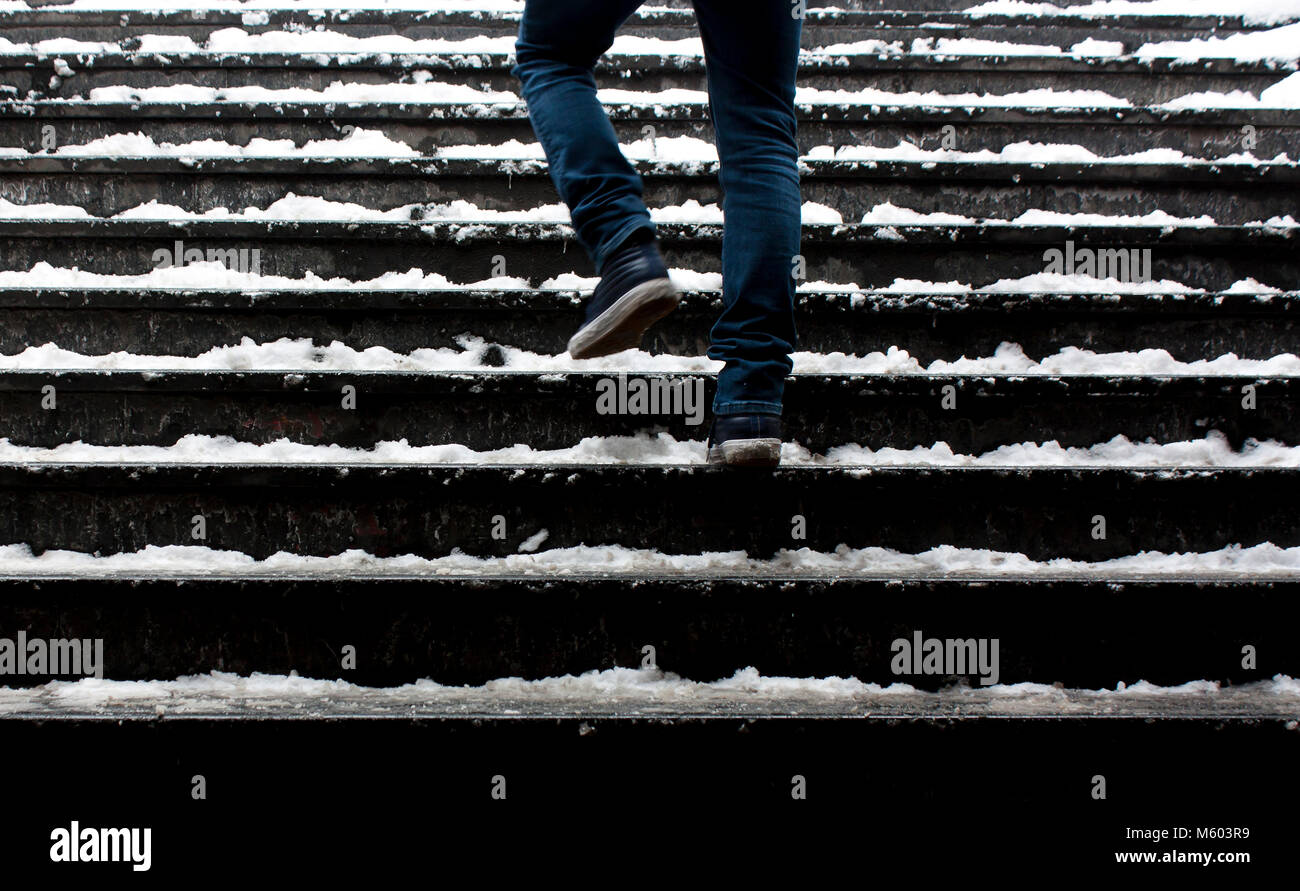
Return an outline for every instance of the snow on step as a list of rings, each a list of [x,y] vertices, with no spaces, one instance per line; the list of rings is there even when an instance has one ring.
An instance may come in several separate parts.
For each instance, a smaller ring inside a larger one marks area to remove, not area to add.
[[[705,464],[706,450],[702,440],[677,440],[670,433],[585,438],[572,447],[540,450],[526,444],[481,451],[457,444],[413,446],[404,441],[381,441],[368,449],[302,444],[285,439],[263,444],[242,442],[228,436],[186,435],[170,446],[113,446],[69,442],[50,448],[16,445],[0,437],[0,462],[30,464],[54,463],[157,464],[185,463],[366,465],[429,464],[482,465]],[[1202,440],[1165,443],[1135,443],[1122,435],[1089,447],[1063,447],[1056,442],[1007,444],[979,455],[957,453],[945,442],[905,449],[887,447],[874,449],[852,443],[834,447],[822,454],[814,454],[797,442],[782,443],[782,466],[941,467],[1217,468],[1300,467],[1300,446],[1250,440],[1237,451],[1220,432],[1212,431]]]
[[[455,282],[444,275],[417,268],[388,272],[372,279],[322,278],[309,271],[298,278],[233,269],[215,261],[206,260],[133,274],[99,273],[38,262],[29,270],[0,270],[0,289],[17,290],[26,289],[239,290],[243,291],[292,290],[383,290],[428,291],[432,297],[445,292],[528,290],[572,294],[593,289],[599,279],[568,272],[543,281],[535,288],[522,278],[503,276],[472,282]],[[863,289],[854,283],[817,281],[800,282],[796,290],[809,293],[843,293],[855,308],[906,295],[929,295],[935,298],[990,294],[1122,294],[1177,297],[1211,292],[1171,280],[1130,282],[1079,274],[1037,273],[1013,279],[1002,279],[981,288],[959,281],[942,282],[897,278],[888,287]],[[721,292],[721,274],[670,267],[670,277],[685,291]],[[1265,304],[1284,291],[1246,277],[1235,282],[1220,294],[1252,294]]]
[[[291,192],[262,209],[250,206],[239,210],[221,207],[198,212],[152,200],[114,215],[108,219],[127,220],[289,220],[309,222],[425,222],[432,221],[569,223],[568,209],[560,202],[519,210],[503,210],[480,208],[470,202],[458,200],[443,204],[410,204],[388,209],[379,209],[312,196],[300,196]],[[79,206],[44,203],[19,204],[0,198],[0,219],[92,219],[92,215]],[[717,204],[703,204],[691,199],[680,205],[649,208],[652,218],[657,222],[696,223],[722,223],[722,210]],[[839,224],[843,219],[832,208],[806,201],[802,210],[805,224]],[[1179,225],[1178,219],[1157,213],[1150,225]],[[1209,217],[1186,221],[1185,225],[1214,225]]]
[[[568,209],[560,203],[519,210],[485,209],[463,200],[440,204],[413,204],[383,210],[311,196],[300,196],[290,193],[263,209],[250,207],[237,211],[218,207],[200,213],[153,201],[120,212],[111,219],[136,220],[197,220],[201,219],[282,220],[329,222],[341,220],[398,222],[433,220],[476,222],[532,222],[569,223]],[[1030,210],[1011,220],[976,218],[941,212],[922,213],[885,203],[864,214],[859,222],[867,224],[919,226],[984,225],[1037,225],[1186,227],[1203,228],[1217,225],[1212,217],[1180,218],[1157,209],[1141,216],[1058,212],[1039,209]],[[722,207],[690,199],[681,205],[648,208],[655,222],[723,223]],[[72,219],[91,216],[83,209],[75,206],[46,204],[20,205],[0,199],[0,219]],[[803,225],[837,225],[844,222],[839,213],[823,205],[805,201],[802,207]],[[1295,228],[1297,222],[1289,215],[1244,224],[1272,228]]]
[[[456,11],[499,13],[522,13],[524,0],[165,0],[161,4],[153,0],[71,0],[54,8],[61,12],[94,11],[144,11],[199,10],[245,12],[244,21],[248,25],[264,23],[268,12],[282,10],[376,10],[388,11],[403,10],[419,12]],[[44,4],[37,5],[21,0],[0,0],[0,11],[25,11],[50,8]]]
[[[1104,109],[1135,108],[1130,100],[1097,90],[1055,90],[1045,88],[1005,94],[917,92],[896,93],[876,88],[853,90],[800,87],[796,90],[796,103],[813,108],[832,106],[861,106],[948,108]],[[1241,90],[1226,94],[1217,92],[1196,92],[1152,107],[1157,110],[1212,109],[1219,108],[1266,108],[1293,109],[1300,106],[1300,71],[1259,92],[1259,97]],[[601,102],[639,104],[634,91],[601,91]]]
[[[992,164],[1052,164],[1126,165],[1153,164],[1226,166],[1243,165],[1255,167],[1290,163],[1287,153],[1280,153],[1272,159],[1257,158],[1251,153],[1235,153],[1215,158],[1194,157],[1172,148],[1155,148],[1136,153],[1102,156],[1082,146],[1065,144],[1048,144],[1023,141],[1006,145],[996,151],[985,149],[969,152],[952,149],[922,149],[905,141],[892,148],[867,145],[815,146],[802,156],[804,160],[954,162]],[[461,147],[441,147],[437,156],[454,157]]]
[[[468,201],[458,200],[440,204],[414,203],[381,210],[315,196],[301,196],[291,192],[262,209],[251,206],[236,210],[221,206],[198,212],[152,200],[107,217],[95,217],[80,206],[48,203],[19,204],[0,198],[0,220],[59,220],[100,219],[148,221],[259,221],[428,223],[432,222],[569,224],[570,218],[567,206],[557,203],[516,210],[483,209]],[[1010,219],[978,218],[943,212],[920,212],[886,202],[877,205],[856,221],[860,225],[918,227],[1033,227],[1037,226],[1175,228],[1211,228],[1220,225],[1206,213],[1196,217],[1177,217],[1157,208],[1141,216],[1053,211],[1039,208],[1029,209]],[[658,223],[721,224],[724,218],[721,206],[689,199],[682,204],[648,208],[651,218]],[[846,222],[838,210],[810,201],[802,203],[801,215],[804,226],[840,226]],[[1240,227],[1290,231],[1300,226],[1290,214],[1242,223]]]
[[[245,677],[220,671],[165,681],[117,681],[89,678],[73,682],[57,681],[29,689],[0,688],[0,715],[98,716],[112,718],[252,714],[282,718],[357,715],[502,717],[546,714],[635,717],[639,715],[710,716],[817,713],[850,716],[905,714],[942,717],[1017,716],[1095,716],[1140,718],[1170,711],[1187,716],[1265,715],[1288,719],[1300,715],[1300,683],[1281,673],[1269,681],[1224,687],[1217,682],[1194,681],[1170,688],[1147,683],[1119,684],[1115,690],[1078,690],[1031,683],[954,688],[931,694],[897,682],[885,687],[851,678],[764,677],[752,668],[738,669],[733,676],[710,682],[693,681],[656,669],[615,668],[537,680],[504,677],[481,686],[446,686],[427,679],[396,687],[361,687],[344,681],[258,674]]]
[[[426,160],[535,161],[537,165],[503,172],[545,171],[545,155],[539,143],[510,140],[497,144],[470,144],[439,146],[429,156],[377,130],[358,128],[342,139],[310,140],[299,146],[289,139],[272,140],[254,136],[244,146],[210,138],[183,143],[160,143],[140,132],[113,134],[82,144],[59,145],[52,153],[0,145],[0,158],[46,158],[54,156],[102,160],[148,158],[251,158],[284,160],[378,158]],[[1237,152],[1213,158],[1192,156],[1171,147],[1110,156],[1099,155],[1084,146],[1021,141],[993,150],[923,149],[905,140],[895,146],[849,145],[812,147],[800,157],[802,162],[900,162],[988,164],[1074,164],[1126,166],[1147,165],[1234,167],[1276,167],[1297,165],[1285,152],[1270,158],[1260,158],[1249,152]],[[718,156],[712,141],[686,136],[636,140],[619,146],[628,159],[686,164],[717,164]]]
[[[987,0],[966,7],[965,12],[974,15],[1004,15],[1059,16],[1087,18],[1104,18],[1129,15],[1150,16],[1240,16],[1248,23],[1259,25],[1271,25],[1300,18],[1300,2],[1296,0],[1167,0],[1094,0],[1088,3],[1068,4],[1056,4],[1031,0]]]
[[[97,139],[82,145],[60,145],[53,154],[60,156],[118,158],[133,157],[162,157],[321,158],[418,158],[422,154],[405,143],[389,138],[382,131],[358,128],[342,139],[310,140],[299,146],[289,139],[270,140],[256,136],[245,145],[230,144],[220,140],[206,139],[181,144],[159,143],[139,132],[118,134]],[[0,157],[49,157],[47,152],[31,152],[21,147],[0,147]]]
[[[523,12],[523,0],[166,0],[161,4],[152,0],[72,0],[53,8],[62,13],[103,10],[120,11],[148,11],[193,9],[244,13],[243,22],[247,25],[265,24],[271,11],[358,10],[433,12],[454,12],[463,11],[513,15]],[[965,12],[986,15],[1066,16],[1104,19],[1119,16],[1213,16],[1242,17],[1251,24],[1269,25],[1300,18],[1300,3],[1295,0],[1102,0],[1074,5],[1060,5],[1022,0],[988,0],[965,7]],[[29,11],[39,7],[24,0],[0,0],[0,11]],[[809,10],[833,14],[838,7],[822,8],[813,3]]]
[[[379,557],[356,548],[323,557],[281,551],[261,559],[241,552],[194,545],[147,545],[139,551],[102,555],[50,548],[35,556],[28,544],[0,544],[0,578],[184,578],[298,577],[392,578],[429,576],[479,578],[522,577],[636,577],[883,578],[1174,580],[1190,578],[1282,580],[1300,578],[1300,547],[1283,548],[1267,542],[1247,547],[1235,545],[1208,552],[1164,553],[1152,550],[1097,562],[1068,559],[1033,560],[1023,554],[943,545],[912,554],[881,547],[851,548],[844,544],[829,552],[809,548],[783,549],[766,559],[755,558],[740,550],[679,554],[615,545],[538,549],[546,538],[535,536],[533,545],[509,556],[477,557],[459,552],[432,558],[412,554]]]
[[[328,30],[250,32],[232,27],[216,30],[201,41],[184,35],[144,34],[132,38],[129,47],[120,42],[90,41],[58,38],[20,44],[0,37],[0,55],[75,56],[81,65],[93,64],[95,54],[127,54],[135,57],[198,56],[244,55],[253,59],[262,54],[300,55],[322,63],[341,56],[402,56],[459,58],[472,64],[486,56],[498,56],[497,66],[513,63],[516,35],[481,35],[465,38],[411,38],[398,34],[356,36]],[[881,58],[907,56],[959,56],[1118,59],[1128,58],[1193,60],[1212,59],[1294,61],[1300,58],[1300,26],[1300,22],[1265,30],[1235,33],[1231,35],[1145,43],[1126,56],[1121,42],[1090,39],[1065,46],[957,37],[917,38],[909,42],[876,38],[802,48],[803,62],[862,56]],[[635,57],[703,58],[701,38],[666,39],[618,34],[603,59],[608,67],[627,67]]]
[[[483,356],[487,343],[480,338],[465,336],[459,339],[465,349],[425,348],[404,355],[378,346],[359,351],[337,342],[321,348],[305,337],[258,344],[245,337],[238,345],[216,347],[196,357],[118,352],[89,356],[48,344],[28,347],[18,354],[0,355],[0,371],[98,369],[151,371],[176,370],[440,372],[472,371],[575,372],[579,371],[717,373],[723,363],[699,356],[673,356],[630,350],[597,359],[574,360],[567,355],[545,355],[513,347],[497,347],[505,364],[484,365]],[[901,375],[1109,375],[1289,377],[1300,375],[1300,356],[1289,352],[1264,359],[1244,359],[1232,354],[1186,362],[1174,359],[1165,349],[1103,353],[1068,346],[1041,360],[1030,359],[1018,344],[1002,343],[992,356],[934,361],[925,366],[901,348],[865,354],[795,352],[792,356],[794,374]]]

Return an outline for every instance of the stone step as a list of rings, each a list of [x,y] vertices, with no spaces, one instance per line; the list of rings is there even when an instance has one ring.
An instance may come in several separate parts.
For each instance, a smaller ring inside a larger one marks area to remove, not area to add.
[[[622,436],[666,432],[680,441],[704,441],[715,387],[711,374],[632,373],[620,382],[620,370],[589,372],[463,370],[459,371],[168,370],[165,366],[149,370],[20,369],[0,373],[1,434],[15,445],[52,448],[64,443],[171,446],[186,435],[234,436],[246,443],[292,442],[370,449],[377,443],[405,441],[412,446],[457,444],[484,451],[525,443],[534,449],[565,449],[590,436]],[[1136,442],[1198,440],[1217,430],[1238,446],[1249,438],[1297,444],[1300,377],[1004,374],[793,374],[786,383],[785,437],[819,454],[842,444],[902,448],[947,443],[956,453],[976,455],[1028,441],[1087,448],[1121,434]],[[639,389],[665,391],[654,407],[619,403],[618,390],[630,394]],[[355,407],[343,408],[346,387],[354,387]]]
[[[0,236],[9,247],[0,259],[0,269],[26,271],[41,263],[98,273],[141,274],[158,267],[176,248],[220,251],[226,266],[299,279],[309,272],[321,278],[368,279],[414,267],[457,272],[460,280],[479,280],[504,271],[536,285],[566,272],[593,273],[566,222],[497,222],[490,218],[410,221],[262,219],[118,219],[113,218],[0,219]],[[1221,290],[1247,278],[1275,287],[1288,287],[1300,280],[1300,255],[1294,225],[1037,225],[1007,222],[915,225],[808,223],[802,229],[800,248],[808,280],[853,283],[858,287],[888,287],[898,278],[983,285],[1044,272],[1049,249],[1063,253],[1070,241],[1081,247],[1127,252],[1155,280],[1167,279],[1200,288]],[[657,226],[669,266],[703,272],[720,272],[722,226],[717,223],[662,223]]]
[[[140,463],[95,464],[50,462],[0,463],[0,542],[29,545],[37,554],[53,548],[112,555],[155,546],[203,544],[264,558],[281,551],[325,557],[356,548],[381,556],[506,555],[535,548],[617,545],[681,554],[742,550],[755,558],[790,548],[884,547],[912,554],[942,545],[1023,553],[1035,561],[1060,557],[1093,561],[1146,552],[1214,551],[1234,544],[1300,546],[1300,517],[1293,507],[1300,494],[1300,470],[1283,467],[1226,468],[833,466],[784,468],[750,474],[697,465],[412,465]]]
[[[822,578],[783,574],[657,575],[645,573],[507,576],[483,572],[440,576],[415,569],[394,575],[350,569],[328,574],[286,570],[124,572],[110,567],[22,578],[0,563],[0,633],[12,640],[20,629],[28,639],[103,639],[101,675],[116,681],[140,681],[221,672],[339,678],[364,686],[393,686],[431,678],[446,685],[482,685],[501,677],[547,678],[646,662],[684,678],[708,683],[750,666],[766,677],[842,677],[887,686],[896,682],[931,691],[964,679],[972,688],[963,693],[978,714],[985,679],[994,684],[1038,683],[1093,690],[1144,681],[1166,687],[1201,679],[1235,686],[1300,673],[1300,657],[1289,636],[1300,613],[1300,577],[1229,574],[1056,573],[964,574],[883,571],[866,575],[822,573]],[[911,654],[931,640],[977,641],[968,663],[931,665],[932,674],[915,674]],[[892,714],[925,698],[890,695],[871,703],[870,711]],[[8,687],[30,687],[54,679],[30,673],[5,676]],[[1244,647],[1252,647],[1257,661],[1244,668]],[[353,667],[343,668],[344,647],[352,647]],[[27,707],[59,709],[49,700]],[[844,713],[860,714],[856,701]]]
[[[137,287],[11,287],[0,289],[0,353],[14,355],[30,346],[49,343],[86,356],[116,352],[193,357],[247,337],[258,343],[304,338],[321,345],[337,342],[358,351],[378,346],[401,354],[428,348],[465,350],[465,336],[545,355],[560,355],[582,320],[581,300],[589,290],[476,289],[404,290],[385,287],[266,289],[235,282],[227,289]],[[1230,354],[1259,359],[1300,351],[1300,292],[1270,294],[1226,292],[1161,293],[1154,288],[1146,294],[1013,292],[917,293],[802,290],[796,296],[795,319],[800,351],[864,354],[900,346],[920,363],[992,355],[1003,342],[1017,343],[1028,357],[1039,361],[1070,345],[1100,353],[1162,349],[1182,363]],[[652,329],[642,348],[656,354],[703,356],[708,346],[708,332],[722,308],[719,291],[687,290],[678,309]],[[501,350],[483,347],[471,358],[488,368],[507,360]]]
[[[901,96],[895,104],[797,104],[800,149],[805,152],[817,146],[865,145],[892,148],[905,141],[924,149],[993,150],[1024,141],[1078,145],[1101,155],[1126,155],[1157,148],[1173,148],[1198,157],[1221,158],[1248,151],[1263,159],[1294,151],[1300,123],[1294,110],[1275,108],[1171,109],[1162,106],[1047,108],[1024,104],[932,105],[909,103]],[[343,101],[101,102],[45,100],[0,102],[0,145],[40,152],[52,140],[55,145],[78,145],[116,134],[139,132],[159,143],[212,139],[243,145],[255,138],[293,140],[295,144],[341,138],[350,126],[376,130],[427,155],[439,146],[500,144],[513,139],[529,144],[536,140],[522,103],[483,105]],[[704,104],[608,104],[612,124],[624,144],[653,135],[660,137],[690,136],[712,141]]]
[[[94,216],[110,217],[152,201],[200,213],[219,208],[267,207],[290,193],[382,210],[423,202],[436,205],[462,200],[486,210],[520,210],[559,202],[544,161],[536,159],[457,158],[147,157],[33,155],[0,159],[0,198],[19,204],[46,203],[79,207]],[[1292,214],[1300,198],[1300,162],[1214,163],[1192,160],[1165,163],[1028,161],[1020,162],[986,161],[975,158],[895,160],[803,158],[800,190],[803,200],[832,208],[851,221],[886,203],[923,213],[942,212],[970,217],[1012,219],[1029,210],[1140,216],[1157,209],[1176,217],[1211,216],[1217,223],[1244,223]],[[634,162],[645,183],[645,200],[650,207],[721,203],[717,160],[646,160]],[[1053,149],[1042,148],[1042,158],[1052,158]]]
[[[480,36],[514,37],[519,28],[519,12],[499,10],[290,8],[257,10],[221,9],[67,9],[0,10],[0,31],[13,43],[31,43],[57,38],[80,41],[113,42],[136,40],[150,34],[204,41],[215,31],[234,28],[253,34],[291,30],[323,30],[360,38],[393,35],[414,39],[464,39]],[[1149,42],[1194,39],[1283,25],[1294,16],[1267,23],[1232,14],[1110,14],[1083,16],[1062,12],[1041,14],[992,14],[967,12],[967,0],[917,0],[892,7],[883,2],[844,2],[836,8],[808,8],[802,25],[805,45],[823,45],[867,39],[886,31],[908,40],[930,36],[1055,43],[1068,46],[1090,39],[1122,42],[1127,51]],[[675,40],[699,36],[694,13],[688,9],[669,9],[663,4],[639,9],[623,24],[620,34]],[[1052,4],[1059,8],[1070,5],[1065,1]]]
[[[989,52],[973,55],[911,53],[888,55],[871,53],[820,55],[811,47],[801,62],[798,81],[801,88],[850,91],[871,88],[890,92],[1004,94],[1043,89],[1059,91],[1097,90],[1137,105],[1158,105],[1192,93],[1241,91],[1257,95],[1293,72],[1297,63],[1272,60],[1199,59],[1034,55]],[[0,54],[0,84],[26,99],[74,99],[106,87],[142,89],[186,85],[226,89],[245,87],[322,90],[336,82],[382,85],[410,80],[415,72],[428,72],[440,83],[518,94],[521,86],[510,70],[514,58],[501,53],[329,54],[108,52],[52,55],[32,53]],[[702,57],[682,55],[607,55],[596,67],[596,84],[601,88],[655,92],[674,89],[706,90]],[[870,39],[898,40],[891,32],[876,32]]]

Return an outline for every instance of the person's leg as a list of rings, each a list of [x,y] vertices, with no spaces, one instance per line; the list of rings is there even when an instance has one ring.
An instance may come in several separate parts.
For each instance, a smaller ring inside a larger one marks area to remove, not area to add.
[[[611,46],[616,29],[640,4],[641,0],[527,0],[516,46],[515,75],[520,79],[532,124],[547,156],[550,174],[569,211],[576,235],[596,264],[601,279],[585,308],[584,323],[568,342],[568,354],[577,359],[602,356],[639,346],[648,327],[676,307],[681,296],[673,285],[655,239],[655,229],[643,202],[641,180],[622,153],[613,127],[597,99],[593,68],[600,55]]]
[[[793,105],[801,25],[789,0],[693,0],[705,48],[711,114],[721,166],[725,224],[722,259],[724,309],[712,332],[708,357],[726,363],[719,375],[714,414],[719,417],[742,415],[779,415],[795,342],[793,258],[799,253],[800,213],[795,115]]]
[[[641,5],[642,0],[527,0],[516,45],[516,64],[512,71],[520,81],[532,125],[547,157],[550,176],[569,211],[577,237],[600,269],[609,255],[639,229],[652,236],[654,228],[642,199],[642,181],[623,155],[608,116],[597,100],[593,66],[611,45],[618,26]]]

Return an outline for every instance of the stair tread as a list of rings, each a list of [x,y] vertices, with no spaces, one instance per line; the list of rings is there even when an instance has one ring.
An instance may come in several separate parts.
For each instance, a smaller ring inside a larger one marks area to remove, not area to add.
[[[254,10],[237,4],[214,2],[195,8],[149,6],[141,0],[139,8],[121,4],[106,8],[63,8],[55,4],[33,9],[7,9],[0,12],[0,27],[29,22],[51,25],[93,22],[116,26],[142,24],[146,26],[195,23],[220,28],[234,25],[250,27],[308,20],[315,24],[359,25],[388,24],[395,26],[426,23],[439,25],[460,21],[481,26],[499,22],[505,28],[517,28],[521,9],[505,10],[488,4],[480,9],[439,8],[436,2],[423,3],[420,8],[396,8],[359,2],[345,6],[304,7],[259,5]],[[914,22],[963,24],[1006,21],[1072,24],[1082,23],[1096,27],[1112,27],[1131,22],[1153,23],[1198,30],[1208,28],[1251,29],[1279,25],[1296,17],[1284,14],[1269,24],[1231,13],[1186,13],[1089,10],[1086,15],[1070,11],[1068,1],[1056,12],[1022,14],[974,11],[966,9],[918,9],[906,6],[873,10],[838,7],[809,7],[805,21],[817,23]],[[628,20],[629,27],[649,23],[695,25],[693,10],[655,5],[639,8]]]
[[[124,556],[98,557],[80,554],[92,563],[83,567],[50,569],[34,562],[30,568],[13,569],[11,561],[0,562],[0,583],[93,582],[124,587],[112,596],[130,599],[141,583],[176,582],[209,585],[235,584],[271,587],[285,583],[343,584],[362,583],[374,587],[378,597],[386,585],[400,587],[418,583],[514,586],[531,586],[543,582],[562,586],[567,595],[583,587],[613,582],[643,586],[671,585],[674,592],[686,594],[701,593],[716,585],[762,588],[776,583],[789,592],[804,586],[853,586],[875,582],[901,591],[913,586],[968,587],[972,594],[990,586],[1063,589],[1078,588],[1081,597],[1094,589],[1120,586],[1138,596],[1164,588],[1222,589],[1226,595],[1250,589],[1270,589],[1300,582],[1300,568],[1196,570],[1131,570],[1103,565],[1067,572],[1050,565],[1002,572],[922,569],[789,571],[764,568],[742,572],[734,569],[665,571],[636,569],[617,571],[591,569],[558,571],[543,561],[537,570],[497,569],[472,570],[436,568],[435,557],[428,569],[359,567],[354,560],[325,557],[312,560],[342,559],[346,563],[338,570],[251,565],[246,569],[124,569],[96,565],[95,560],[120,565]],[[402,558],[369,558],[373,561]]]
[[[806,121],[869,121],[954,119],[963,115],[986,122],[1047,120],[1054,123],[1103,121],[1118,124],[1155,123],[1166,125],[1227,122],[1263,126],[1296,126],[1297,109],[1281,106],[1214,104],[1208,100],[1199,107],[1141,106],[1117,98],[1114,104],[1097,104],[1079,100],[1052,105],[1041,102],[987,101],[1001,97],[959,98],[958,94],[910,100],[904,93],[865,102],[839,99],[818,103],[795,101],[796,118]],[[527,107],[520,101],[494,101],[490,96],[468,101],[424,101],[408,99],[387,101],[335,98],[322,94],[320,99],[228,99],[193,101],[36,99],[0,101],[0,118],[38,118],[101,117],[134,120],[153,117],[183,117],[266,118],[351,120],[358,117],[400,119],[489,121],[493,119],[527,119]],[[683,103],[647,91],[642,98],[609,99],[603,103],[612,120],[706,120],[706,94],[700,92],[698,101]]]
[[[1050,45],[1024,44],[1027,49],[1043,48],[1044,52],[961,52],[956,49],[885,51],[870,46],[805,46],[800,54],[800,73],[827,72],[850,74],[857,72],[922,70],[963,71],[991,70],[1080,72],[1101,74],[1118,72],[1187,77],[1211,73],[1275,75],[1279,79],[1300,66],[1300,53],[1264,58],[1241,58],[1219,55],[1167,56],[1129,53],[1101,56],[1072,54]],[[118,70],[143,71],[154,69],[200,69],[216,66],[224,70],[274,68],[388,70],[429,67],[443,75],[454,72],[482,75],[491,72],[507,72],[513,63],[513,50],[445,49],[405,52],[316,50],[305,48],[299,51],[86,49],[77,51],[33,49],[0,53],[0,70],[39,64],[55,58],[69,58],[86,67],[79,74]],[[663,71],[704,73],[703,57],[697,52],[610,52],[597,64],[597,73],[617,72],[628,76],[631,83],[643,72]]]
[[[67,390],[117,391],[129,388],[174,390],[243,388],[247,390],[308,391],[319,388],[335,393],[340,382],[352,377],[366,381],[369,392],[402,391],[418,386],[431,393],[446,390],[489,394],[494,391],[561,392],[577,387],[586,394],[595,382],[624,374],[629,377],[667,380],[712,376],[711,371],[620,368],[568,369],[509,369],[468,365],[464,368],[432,369],[319,368],[310,366],[277,368],[89,367],[62,366],[6,368],[0,371],[0,384],[5,389],[40,388],[53,373]],[[862,385],[883,387],[886,392],[929,392],[943,381],[990,392],[998,386],[1021,392],[1061,393],[1070,390],[1091,394],[1111,393],[1150,396],[1160,393],[1238,390],[1243,379],[1265,382],[1279,394],[1300,388],[1300,372],[1263,374],[1246,371],[1234,374],[1193,372],[1059,372],[1003,371],[830,372],[796,371],[787,376],[796,386],[845,392],[855,391]]]
[[[0,307],[51,306],[71,304],[145,310],[152,308],[258,308],[303,307],[319,310],[374,310],[399,308],[477,306],[514,313],[525,300],[531,310],[572,310],[590,291],[595,282],[585,287],[491,288],[469,285],[412,289],[384,287],[355,288],[323,287],[232,287],[75,285],[0,285]],[[795,296],[796,305],[829,302],[838,310],[877,313],[884,311],[959,312],[974,310],[1027,311],[1054,308],[1096,312],[1142,310],[1223,313],[1251,310],[1266,314],[1289,312],[1300,298],[1300,290],[1221,291],[1192,289],[1179,291],[1156,288],[1146,292],[1137,287],[1131,292],[1085,291],[1001,290],[978,288],[962,291],[800,287]],[[720,297],[720,289],[682,288],[682,304],[699,302],[711,305]]]
[[[605,718],[610,719],[673,718],[699,720],[743,717],[780,718],[967,720],[983,718],[1293,720],[1300,715],[1300,693],[1289,679],[1207,690],[1133,687],[1122,692],[1070,690],[1034,685],[1019,689],[974,687],[937,693],[874,691],[857,682],[832,679],[821,684],[826,693],[789,694],[777,678],[753,692],[717,683],[660,681],[660,693],[655,691],[654,672],[641,691],[630,677],[621,691],[584,678],[534,682],[498,682],[498,689],[445,687],[429,682],[394,688],[359,688],[347,683],[258,675],[246,679],[218,674],[174,681],[142,682],[89,681],[21,690],[0,687],[0,720],[61,719],[138,720],[224,718],[307,720],[389,717],[409,719],[498,720]],[[820,686],[816,680],[799,679],[804,688]],[[624,677],[640,673],[622,669]],[[764,683],[754,675],[751,685]]]
[[[212,237],[223,235],[237,236],[354,238],[365,237],[459,244],[500,240],[567,241],[573,237],[568,220],[504,220],[490,216],[459,219],[436,218],[411,220],[327,218],[317,219],[273,218],[218,218],[195,216],[133,218],[78,216],[0,218],[0,236],[16,237],[51,234],[108,238],[153,237],[193,232]],[[1179,243],[1204,244],[1261,241],[1293,242],[1300,225],[1294,219],[1212,224],[1184,218],[1109,217],[1115,222],[1092,222],[1102,215],[1059,213],[1059,220],[1043,223],[990,219],[930,222],[923,220],[892,222],[804,222],[801,235],[803,242],[898,242],[901,238],[925,243],[1014,242],[1022,233],[1029,242],[1057,245],[1071,232],[1096,235],[1099,243]],[[721,240],[723,223],[662,220],[655,223],[662,241]]]
[[[453,479],[462,482],[472,477],[544,485],[560,478],[569,484],[581,478],[602,478],[603,483],[625,478],[652,486],[657,480],[682,484],[684,478],[702,475],[724,476],[737,473],[734,469],[695,463],[522,463],[503,461],[479,462],[296,461],[248,462],[179,460],[175,461],[104,462],[56,460],[0,461],[0,486],[19,487],[78,484],[89,488],[120,485],[124,480],[136,483],[233,486],[310,486],[327,481],[352,487],[380,480],[391,486],[401,480],[431,488]],[[1036,482],[1035,478],[1075,480],[1176,482],[1185,479],[1274,477],[1280,485],[1294,486],[1300,477],[1300,466],[1274,465],[1229,466],[1201,464],[1166,466],[1006,464],[1002,465],[846,464],[784,465],[764,473],[764,477],[790,487],[813,476],[847,480],[934,478],[958,476],[1008,478]]]
[[[1087,181],[1110,179],[1121,182],[1268,183],[1300,182],[1300,161],[1276,159],[1196,158],[1167,162],[1138,162],[1101,157],[1087,161],[1011,161],[979,159],[805,158],[799,160],[804,180],[826,177],[876,179],[996,179],[1013,181]],[[331,157],[203,155],[176,151],[154,155],[88,154],[0,156],[0,173],[71,173],[104,174],[164,173],[183,176],[273,174],[339,176],[347,174],[414,177],[460,176],[545,177],[548,169],[544,159],[529,157],[441,157],[436,154],[416,157],[370,157],[342,154]],[[633,159],[632,164],[644,176],[666,176],[714,179],[718,168],[716,156],[696,159]]]

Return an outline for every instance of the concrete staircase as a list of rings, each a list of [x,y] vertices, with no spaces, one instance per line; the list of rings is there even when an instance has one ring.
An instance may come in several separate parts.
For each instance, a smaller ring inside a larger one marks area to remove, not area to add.
[[[212,864],[204,841],[234,813],[251,832],[320,834],[339,800],[377,814],[369,831],[403,833],[386,815],[398,796],[436,796],[468,835],[489,825],[499,776],[512,799],[585,816],[648,807],[764,805],[788,817],[796,775],[816,801],[874,809],[858,823],[895,846],[931,844],[923,815],[984,800],[985,830],[1023,840],[1021,859],[1053,861],[1068,834],[1078,867],[1112,862],[1137,822],[1255,826],[1254,840],[1201,840],[1199,850],[1268,852],[1287,843],[1268,807],[1296,794],[1300,594],[1300,261],[1294,216],[1300,189],[1300,52],[1275,50],[1298,25],[1225,15],[984,14],[949,0],[808,11],[798,100],[805,214],[795,374],[787,387],[787,463],[771,475],[703,467],[707,417],[603,411],[597,397],[618,376],[713,395],[706,332],[720,305],[721,216],[697,43],[688,8],[643,9],[597,71],[616,128],[639,169],[685,302],[636,353],[579,363],[562,352],[594,273],[568,228],[508,70],[517,10],[281,9],[98,10],[54,3],[0,16],[0,639],[103,639],[102,680],[44,670],[0,675],[0,729],[34,769],[14,778],[14,795],[44,796],[17,853],[48,868],[47,832],[76,811],[85,824],[155,825],[158,868]],[[899,671],[897,641],[996,641],[996,667]],[[84,750],[114,761],[114,771],[60,772]]]

